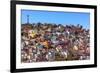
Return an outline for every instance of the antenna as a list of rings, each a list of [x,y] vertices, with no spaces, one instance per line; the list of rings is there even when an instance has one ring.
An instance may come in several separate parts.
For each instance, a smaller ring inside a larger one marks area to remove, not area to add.
[[[29,15],[27,15],[27,24],[29,24]]]

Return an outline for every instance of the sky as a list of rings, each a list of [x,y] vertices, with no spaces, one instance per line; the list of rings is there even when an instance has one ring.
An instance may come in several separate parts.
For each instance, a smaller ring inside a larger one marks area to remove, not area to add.
[[[46,23],[53,23],[57,24],[68,25],[72,24],[75,25],[79,24],[83,26],[83,28],[88,29],[90,28],[90,13],[84,13],[80,12],[82,13],[78,12],[62,12],[58,11],[60,12],[52,11],[47,11],[33,10],[21,10],[21,24],[27,23],[27,16],[29,16],[29,23],[39,23],[37,22]]]

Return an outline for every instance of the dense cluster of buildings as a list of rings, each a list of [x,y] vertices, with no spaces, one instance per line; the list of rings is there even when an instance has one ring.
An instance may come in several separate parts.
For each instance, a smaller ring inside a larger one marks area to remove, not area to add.
[[[33,24],[21,24],[21,62],[24,63],[40,62],[57,61],[64,61],[81,60],[85,60],[90,59],[90,38],[89,29],[86,29],[84,28],[80,25],[79,24],[75,26],[76,25],[66,25],[58,24],[42,23],[35,23]]]

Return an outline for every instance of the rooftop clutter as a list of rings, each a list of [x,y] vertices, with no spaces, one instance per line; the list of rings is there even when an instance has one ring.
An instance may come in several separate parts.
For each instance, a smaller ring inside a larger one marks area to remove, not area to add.
[[[84,28],[80,25],[79,24],[75,26],[76,25],[65,25],[59,24],[43,23],[44,24],[40,23],[36,23],[32,24],[22,24],[21,27],[21,62],[24,63],[41,62],[58,61],[64,61],[81,60],[85,60],[90,59],[90,38],[89,29],[86,29]]]

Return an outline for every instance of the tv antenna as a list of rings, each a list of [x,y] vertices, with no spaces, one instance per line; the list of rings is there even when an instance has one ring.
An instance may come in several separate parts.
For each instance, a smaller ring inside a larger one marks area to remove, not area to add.
[[[29,24],[29,15],[27,15],[27,24]]]

